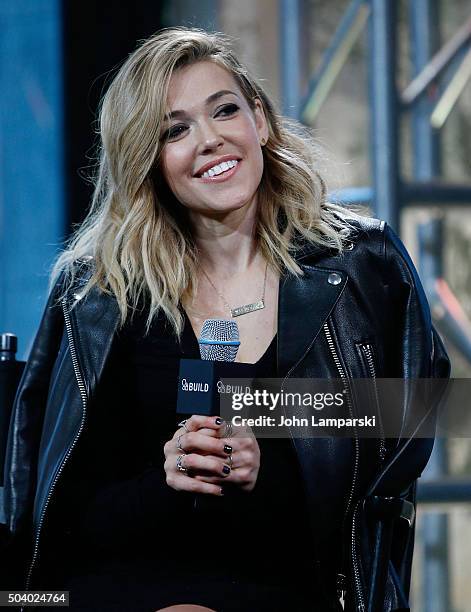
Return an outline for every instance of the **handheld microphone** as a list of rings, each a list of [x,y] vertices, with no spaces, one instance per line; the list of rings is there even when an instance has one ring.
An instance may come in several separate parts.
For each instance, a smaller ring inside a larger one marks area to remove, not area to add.
[[[206,319],[203,324],[200,337],[198,341],[200,350],[201,359],[215,361],[234,362],[240,345],[238,327],[236,322],[228,319]]]
[[[254,364],[235,363],[235,359],[240,345],[238,326],[236,322],[230,319],[208,319],[203,322],[199,343],[201,359],[181,359],[179,372],[177,402],[177,415],[183,417],[194,414],[213,416],[219,416],[219,401],[218,382],[224,378],[253,378]]]
[[[182,359],[180,363],[180,371],[177,404],[177,415],[194,414],[219,415],[219,397],[216,385],[222,376],[227,375],[223,370],[224,366],[242,365],[234,363],[240,344],[238,327],[236,322],[228,319],[208,319],[204,321],[198,342],[200,351],[201,360]],[[200,512],[212,508],[213,500],[207,500],[204,495],[196,495],[194,499],[194,509]]]

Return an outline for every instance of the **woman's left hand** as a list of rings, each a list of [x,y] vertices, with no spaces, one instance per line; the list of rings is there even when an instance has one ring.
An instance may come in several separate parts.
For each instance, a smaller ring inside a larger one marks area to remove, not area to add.
[[[192,477],[198,480],[222,486],[229,482],[235,485],[243,491],[248,492],[252,491],[256,483],[260,466],[260,448],[251,428],[241,427],[230,427],[225,421],[218,430],[203,428],[197,430],[197,434],[220,438],[226,446],[231,446],[232,450],[225,462],[232,468],[228,476],[223,477],[194,473]],[[201,452],[197,436],[184,433],[180,439],[181,446],[187,454]],[[203,453],[208,456],[207,452]]]

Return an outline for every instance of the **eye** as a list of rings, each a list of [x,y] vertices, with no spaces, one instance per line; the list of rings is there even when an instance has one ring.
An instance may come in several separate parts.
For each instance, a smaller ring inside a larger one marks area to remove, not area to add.
[[[222,116],[229,116],[234,114],[239,110],[239,106],[233,103],[225,105],[217,111],[216,116],[218,116],[222,114]]]
[[[182,124],[178,124],[178,125],[173,126],[167,130],[163,136],[164,141],[165,140],[167,139],[171,140],[176,138],[182,135],[187,128],[188,127]]]

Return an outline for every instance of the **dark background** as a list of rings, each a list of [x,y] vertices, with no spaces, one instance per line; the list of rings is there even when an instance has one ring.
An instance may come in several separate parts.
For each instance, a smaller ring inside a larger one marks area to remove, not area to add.
[[[126,2],[113,1],[99,2],[91,0],[66,0],[63,4],[63,35],[65,168],[66,226],[80,222],[85,216],[93,191],[93,185],[83,178],[91,175],[98,142],[97,130],[98,110],[99,101],[116,70],[136,47],[136,41],[144,39],[162,27],[162,2],[145,0]]]

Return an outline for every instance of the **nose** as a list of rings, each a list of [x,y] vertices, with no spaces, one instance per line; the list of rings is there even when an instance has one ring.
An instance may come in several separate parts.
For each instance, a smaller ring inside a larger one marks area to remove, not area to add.
[[[221,146],[224,142],[224,138],[220,133],[215,125],[209,122],[205,122],[199,126],[199,145],[200,153],[202,153],[216,149]]]

